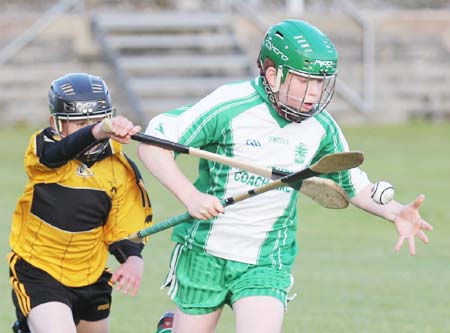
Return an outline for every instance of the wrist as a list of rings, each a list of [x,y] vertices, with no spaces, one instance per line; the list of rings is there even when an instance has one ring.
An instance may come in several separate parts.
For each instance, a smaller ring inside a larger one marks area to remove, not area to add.
[[[189,182],[184,188],[186,189],[180,193],[178,197],[185,207],[188,208],[193,201],[197,197],[200,192],[198,190],[193,184]]]
[[[387,206],[388,210],[387,211],[387,215],[385,218],[389,221],[395,224],[397,219],[399,216],[404,207],[405,206],[393,200]]]
[[[105,139],[108,137],[104,131],[103,132],[102,126],[102,122],[100,122],[94,125],[93,126],[91,130],[92,134],[95,138],[96,140],[100,140]]]
[[[127,257],[126,261],[131,261],[138,262],[143,261],[143,258],[141,254],[137,255],[132,255],[128,257]]]
[[[141,252],[143,248],[143,244],[134,243],[128,240],[120,240],[109,245],[109,252],[115,256],[119,263],[123,263],[129,259],[129,258],[134,257],[133,260],[137,257],[138,258],[142,258]]]

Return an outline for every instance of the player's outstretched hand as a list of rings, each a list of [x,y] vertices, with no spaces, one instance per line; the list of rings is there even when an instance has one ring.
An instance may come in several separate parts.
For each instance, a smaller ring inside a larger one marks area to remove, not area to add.
[[[126,118],[122,116],[117,116],[110,119],[105,119],[93,127],[92,132],[96,139],[101,140],[106,138],[110,138],[120,143],[125,144],[130,143],[131,139],[131,135],[138,133],[142,127],[134,125],[131,121]]]
[[[125,262],[121,264],[113,274],[111,280],[112,283],[116,286],[116,290],[121,291],[125,294],[129,294],[132,296],[136,295],[139,289],[144,269],[144,262],[142,258],[135,256],[129,256]]]
[[[416,236],[425,243],[429,243],[429,240],[424,231],[432,231],[433,229],[432,225],[426,222],[420,215],[419,208],[426,198],[422,193],[412,202],[404,207],[400,212],[394,221],[399,237],[395,247],[395,251],[399,251],[406,239],[409,245],[409,251],[411,255],[415,255],[415,238]]]

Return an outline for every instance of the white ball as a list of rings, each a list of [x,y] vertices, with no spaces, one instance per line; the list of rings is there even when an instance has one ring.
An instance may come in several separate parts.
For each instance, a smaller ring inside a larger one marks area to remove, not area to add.
[[[395,192],[393,187],[390,183],[383,181],[379,181],[373,185],[370,195],[373,200],[378,204],[384,205],[389,203],[394,197]]]

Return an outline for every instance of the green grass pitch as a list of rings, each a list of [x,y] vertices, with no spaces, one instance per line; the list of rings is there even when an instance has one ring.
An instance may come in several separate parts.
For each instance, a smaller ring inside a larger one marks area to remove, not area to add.
[[[364,151],[366,158],[363,167],[373,181],[386,180],[392,183],[396,189],[396,199],[404,203],[411,201],[421,192],[427,196],[422,208],[422,216],[435,226],[429,235],[431,243],[427,246],[418,241],[416,257],[410,257],[405,246],[398,255],[392,251],[397,236],[392,224],[351,207],[344,210],[325,210],[306,198],[301,197],[299,219],[299,254],[293,273],[296,281],[291,293],[297,293],[296,299],[289,304],[283,332],[292,333],[393,333],[450,333],[450,206],[449,202],[450,174],[450,124],[434,124],[414,122],[405,125],[371,126],[343,128],[352,149]],[[166,275],[172,245],[169,240],[170,232],[165,231],[153,236],[144,251],[146,265],[143,283],[139,294],[134,297],[124,296],[115,291],[111,319],[112,332],[154,332],[159,315],[173,307],[164,290],[158,289]],[[2,219],[0,234],[0,247],[4,260],[0,268],[0,291],[0,331],[9,332],[14,316],[11,300],[6,257],[9,250],[8,237],[11,216],[17,199],[24,187],[23,153],[33,128],[5,128],[0,131],[1,172],[0,211]],[[139,162],[152,200],[156,222],[184,211],[182,206],[143,169]],[[217,333],[226,333],[235,331],[231,309],[225,308]],[[182,156],[179,163],[193,179],[196,174],[196,157]],[[136,142],[125,148],[136,161]],[[111,259],[111,267],[117,267],[116,263]]]

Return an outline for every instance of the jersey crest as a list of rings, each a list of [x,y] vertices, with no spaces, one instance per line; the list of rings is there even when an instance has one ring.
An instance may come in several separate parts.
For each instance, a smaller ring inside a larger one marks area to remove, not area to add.
[[[88,167],[83,163],[82,162],[78,168],[77,168],[76,172],[78,176],[83,177],[90,177],[94,175],[94,174],[90,168]]]

